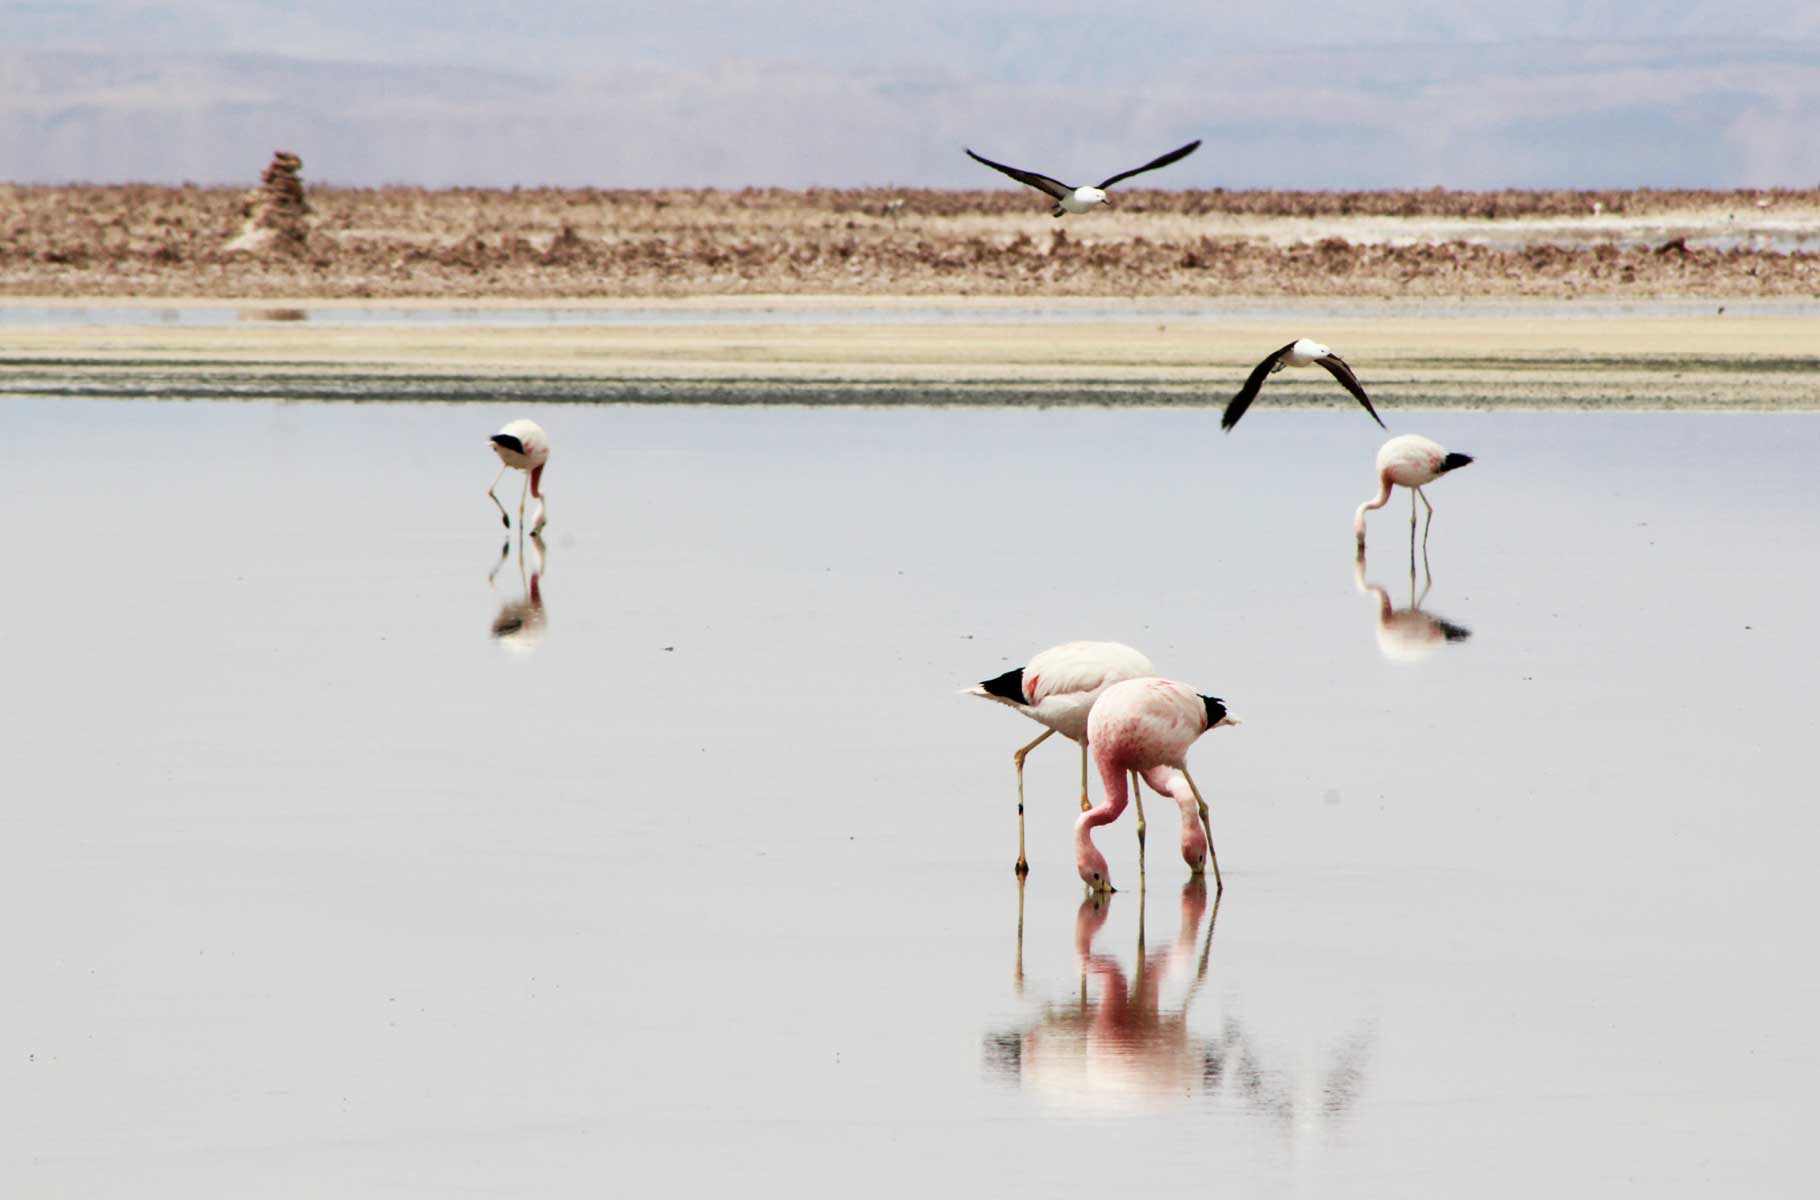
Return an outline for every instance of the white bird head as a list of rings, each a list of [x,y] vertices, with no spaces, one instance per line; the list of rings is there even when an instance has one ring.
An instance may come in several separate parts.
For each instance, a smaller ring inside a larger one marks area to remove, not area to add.
[[[1311,361],[1319,360],[1329,356],[1333,353],[1328,346],[1313,339],[1301,338],[1294,344],[1293,353],[1299,358]]]
[[[1110,207],[1110,201],[1107,194],[1103,189],[1096,187],[1083,186],[1076,189],[1073,197],[1079,202],[1087,205],[1100,204]]]

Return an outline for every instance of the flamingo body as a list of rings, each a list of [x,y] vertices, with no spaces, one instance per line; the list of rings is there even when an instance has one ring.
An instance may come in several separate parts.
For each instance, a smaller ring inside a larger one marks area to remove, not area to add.
[[[969,693],[1006,704],[1047,728],[1078,743],[1086,742],[1089,713],[1101,692],[1113,683],[1154,674],[1154,667],[1148,658],[1130,646],[1114,642],[1079,641],[1059,645],[1038,653],[1027,664],[969,689]]]
[[[1134,772],[1152,789],[1176,801],[1183,817],[1182,854],[1196,873],[1213,852],[1206,808],[1186,770],[1186,752],[1210,728],[1237,723],[1218,698],[1202,695],[1184,683],[1153,677],[1123,681],[1104,689],[1089,717],[1087,738],[1104,783],[1105,801],[1077,819],[1075,836],[1077,868],[1084,882],[1096,890],[1112,890],[1109,868],[1090,838],[1093,829],[1117,819],[1127,802],[1125,773]],[[1216,882],[1218,878],[1217,856],[1213,858]]]
[[[1355,514],[1355,535],[1358,547],[1362,550],[1365,542],[1365,512],[1385,506],[1394,486],[1403,486],[1412,490],[1412,539],[1414,522],[1414,498],[1419,495],[1426,505],[1428,500],[1421,489],[1441,477],[1474,461],[1471,455],[1448,451],[1438,443],[1421,435],[1409,434],[1393,438],[1383,444],[1376,457],[1376,470],[1380,486],[1379,494],[1360,505]],[[1432,505],[1428,507],[1432,521]]]
[[[1154,667],[1142,653],[1122,643],[1080,641],[1063,644],[1038,653],[1026,664],[967,689],[966,693],[1001,703],[1018,711],[1046,728],[1042,735],[1014,752],[1018,789],[1019,852],[1015,869],[1020,876],[1028,871],[1024,826],[1023,761],[1030,750],[1057,732],[1082,746],[1082,810],[1089,808],[1087,792],[1087,726],[1092,705],[1105,688],[1120,681],[1154,674]],[[1144,833],[1141,804],[1138,833],[1141,856]]]

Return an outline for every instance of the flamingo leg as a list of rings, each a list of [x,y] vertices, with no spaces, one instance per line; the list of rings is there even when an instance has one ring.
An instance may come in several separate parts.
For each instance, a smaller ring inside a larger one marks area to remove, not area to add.
[[[1432,504],[1427,500],[1425,493],[1418,487],[1414,492],[1421,500],[1427,511],[1427,519],[1423,529],[1422,545],[1425,555],[1427,546],[1429,532],[1432,526],[1433,510]],[[1413,529],[1413,502],[1412,504],[1412,533]]]
[[[1411,499],[1410,538],[1410,555],[1412,562],[1414,558],[1417,521],[1416,500],[1419,489],[1410,487]]]
[[[1217,858],[1217,854],[1211,834],[1209,809],[1184,765],[1181,772],[1188,783],[1197,805],[1204,832],[1207,836],[1209,858],[1212,866],[1216,885],[1216,896],[1224,890]]]
[[[1018,798],[1017,811],[1018,815],[1019,851],[1015,871],[1020,876],[1027,874],[1028,868],[1025,845],[1024,800],[1023,771],[1025,758],[1031,750],[1053,735],[1054,730],[1050,729],[1013,753],[1017,776]]]
[[[1084,740],[1081,744],[1081,792],[1080,801],[1081,811],[1086,812],[1091,807],[1089,799],[1088,768],[1088,745]]]
[[[1137,836],[1139,848],[1140,888],[1144,877],[1146,831],[1147,827],[1144,815],[1139,775],[1134,770],[1131,774],[1132,790],[1137,816]]]
[[[499,501],[495,490],[498,482],[507,468],[503,463],[499,472],[490,486],[488,492],[489,498],[493,500],[501,513],[502,521],[506,529],[510,529],[509,518],[503,504]]]

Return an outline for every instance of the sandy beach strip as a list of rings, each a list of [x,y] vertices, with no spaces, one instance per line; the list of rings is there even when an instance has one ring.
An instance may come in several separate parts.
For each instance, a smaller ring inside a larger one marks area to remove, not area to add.
[[[107,324],[0,323],[0,391],[37,394],[318,396],[475,399],[504,393],[528,399],[916,403],[1223,403],[1259,358],[1295,336],[1317,336],[1342,353],[1385,404],[1437,407],[1589,407],[1820,410],[1820,351],[1811,314],[1728,312],[1565,316],[1554,310],[1481,312],[1211,317],[1124,311],[1122,319],[1012,320],[905,321],[887,305],[834,323],[733,318],[700,324],[464,324],[458,315],[429,324],[246,320],[200,325]],[[1280,374],[1269,385],[1267,403],[1350,404],[1323,373]]]

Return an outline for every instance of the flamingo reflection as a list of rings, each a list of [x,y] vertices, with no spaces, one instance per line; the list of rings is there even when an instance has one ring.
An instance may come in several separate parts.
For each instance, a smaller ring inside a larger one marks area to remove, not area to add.
[[[1425,582],[1419,597],[1416,593],[1416,568],[1412,557],[1410,573],[1410,602],[1406,608],[1395,608],[1387,589],[1366,581],[1366,559],[1361,553],[1355,560],[1355,585],[1360,592],[1374,597],[1378,603],[1376,634],[1382,656],[1394,662],[1415,662],[1427,657],[1444,643],[1465,641],[1471,637],[1470,630],[1424,611],[1422,607],[1434,583],[1424,552],[1423,563]]]
[[[988,1069],[1055,1106],[1073,1112],[1144,1111],[1165,1106],[1196,1089],[1205,1077],[1212,1047],[1189,1030],[1187,1014],[1205,979],[1218,903],[1209,911],[1205,878],[1196,876],[1181,892],[1181,926],[1176,939],[1165,951],[1146,952],[1143,897],[1140,892],[1138,947],[1131,977],[1115,956],[1095,952],[1092,944],[1109,917],[1114,893],[1090,893],[1077,912],[1073,942],[1081,972],[1079,997],[1062,1004],[1045,1004],[1034,1022],[1023,1029],[987,1035]],[[1186,996],[1178,1006],[1164,1006],[1164,984],[1193,970]],[[1019,993],[1023,989],[1022,942],[1022,882],[1016,971]],[[1205,936],[1195,954],[1202,917],[1207,916]]]
[[[1044,1106],[1078,1116],[1134,1115],[1164,1111],[1198,1096],[1269,1119],[1294,1146],[1309,1132],[1330,1132],[1355,1108],[1365,1084],[1376,1035],[1376,1023],[1366,1019],[1312,1060],[1301,1054],[1289,1070],[1275,1064],[1278,1054],[1251,1034],[1233,1012],[1223,1015],[1218,1036],[1206,1037],[1192,1029],[1189,1016],[1205,985],[1220,897],[1209,906],[1205,880],[1194,877],[1181,890],[1181,929],[1166,950],[1146,951],[1143,895],[1140,891],[1137,949],[1129,977],[1117,956],[1094,952],[1093,942],[1108,920],[1114,894],[1091,893],[1077,912],[1074,940],[1080,972],[1079,994],[1062,1003],[1046,1003],[1020,1028],[988,1033],[984,1045],[987,1073],[1035,1096]],[[1022,947],[1023,890],[1021,886],[1015,983],[1021,996],[1025,986]],[[1180,1002],[1167,1003],[1167,995],[1179,990]],[[1169,987],[1186,977],[1186,989]]]
[[[546,551],[542,539],[534,535],[529,538],[533,556],[527,577],[526,539],[521,529],[517,542],[521,595],[502,604],[491,625],[491,635],[504,648],[515,653],[530,653],[540,643],[545,632],[546,616],[540,583],[546,567]],[[489,588],[494,586],[496,578],[511,556],[513,543],[509,538],[502,546],[500,555],[488,577]]]

